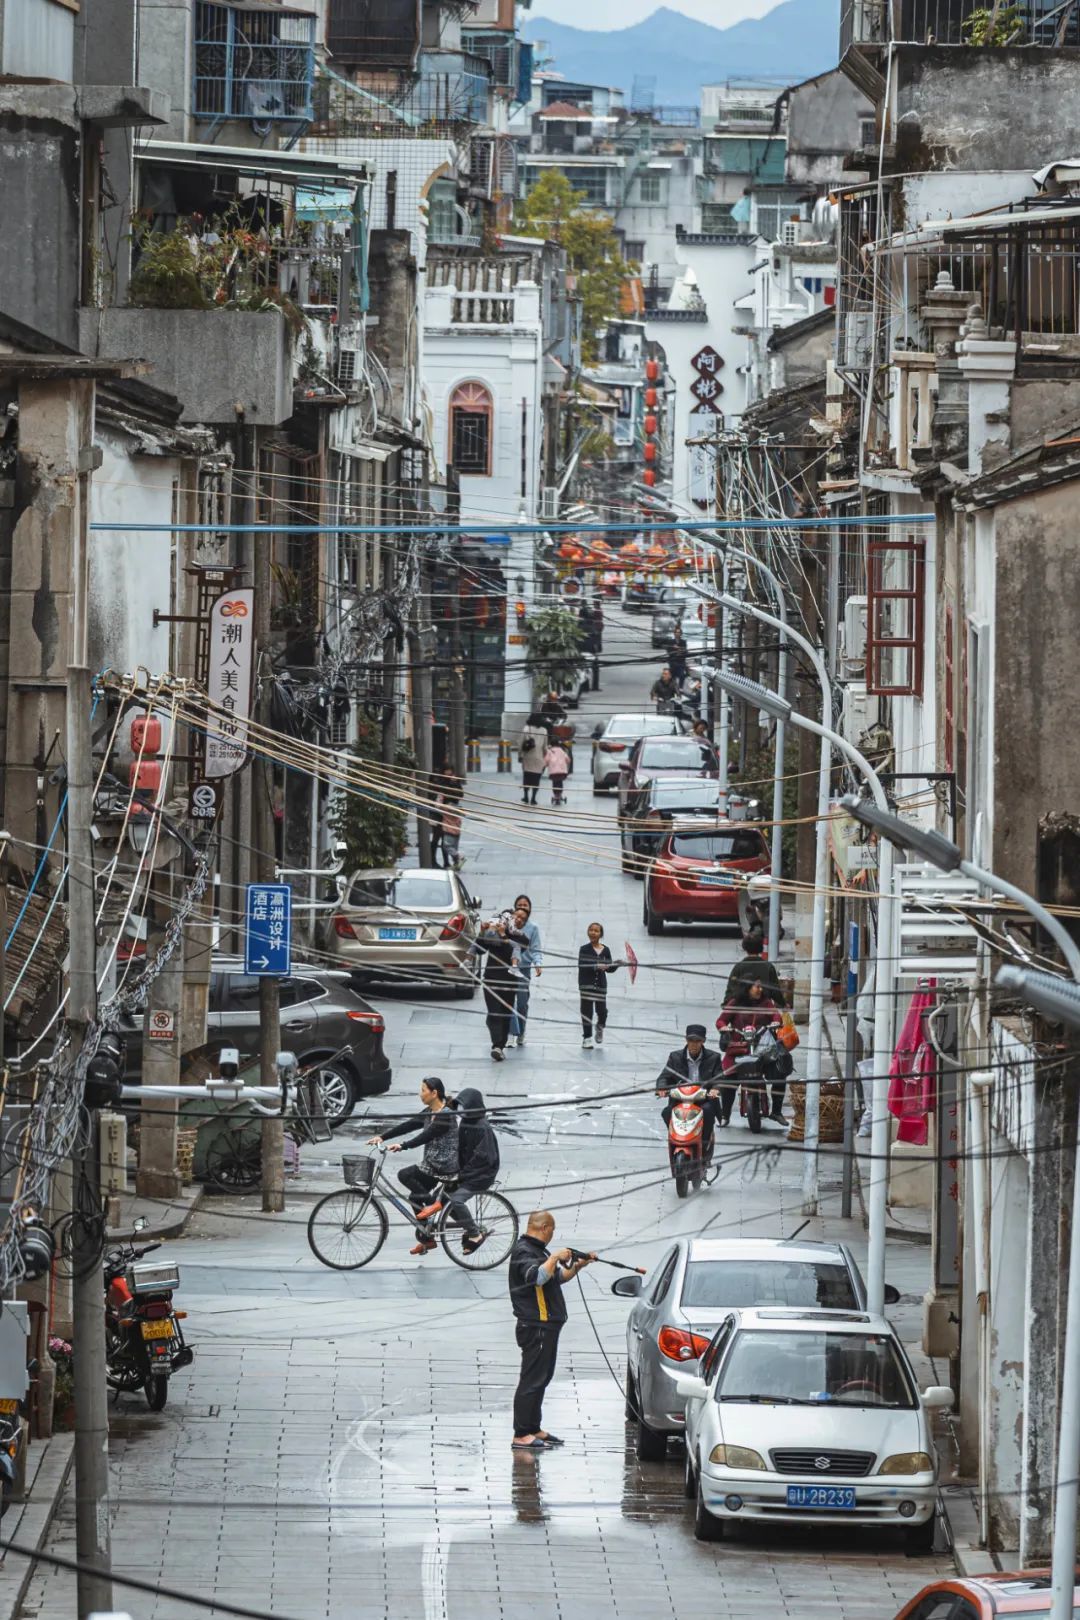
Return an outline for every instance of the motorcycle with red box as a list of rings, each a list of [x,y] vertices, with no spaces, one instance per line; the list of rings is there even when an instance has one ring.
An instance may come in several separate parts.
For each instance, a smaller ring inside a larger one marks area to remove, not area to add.
[[[131,1240],[108,1253],[105,1260],[107,1382],[117,1393],[143,1390],[151,1411],[161,1411],[167,1403],[169,1380],[173,1372],[192,1363],[195,1353],[185,1342],[180,1324],[187,1314],[173,1308],[173,1292],[179,1285],[179,1268],[173,1263],[142,1264],[146,1256],[162,1246],[155,1242],[137,1249]],[[145,1220],[136,1221],[136,1235],[146,1224]]]

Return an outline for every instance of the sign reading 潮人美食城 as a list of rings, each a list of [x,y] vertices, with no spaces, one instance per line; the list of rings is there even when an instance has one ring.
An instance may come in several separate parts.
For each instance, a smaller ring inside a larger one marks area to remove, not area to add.
[[[208,778],[230,776],[246,761],[247,724],[250,714],[254,641],[254,589],[237,588],[226,592],[213,603],[210,618],[208,693],[212,709],[207,723],[204,775]]]

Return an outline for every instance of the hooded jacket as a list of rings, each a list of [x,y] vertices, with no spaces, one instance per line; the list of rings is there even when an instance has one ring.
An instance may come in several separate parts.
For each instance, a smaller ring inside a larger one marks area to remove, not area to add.
[[[459,1158],[459,1175],[461,1184],[477,1190],[484,1190],[492,1184],[500,1169],[500,1155],[496,1134],[487,1120],[485,1103],[480,1090],[465,1087],[458,1095],[455,1105],[460,1120],[458,1136]]]

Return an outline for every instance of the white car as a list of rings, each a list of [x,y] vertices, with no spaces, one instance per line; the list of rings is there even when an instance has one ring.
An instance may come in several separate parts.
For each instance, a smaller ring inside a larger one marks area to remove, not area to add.
[[[643,736],[659,736],[677,735],[680,730],[675,716],[637,713],[613,715],[605,727],[594,732],[592,762],[594,796],[618,784],[620,763],[626,758],[635,742]]]
[[[938,1491],[938,1462],[927,1412],[953,1406],[952,1390],[933,1386],[920,1393],[903,1346],[886,1318],[856,1312],[755,1309],[730,1312],[699,1362],[698,1375],[680,1377],[675,1388],[686,1400],[686,1494],[695,1500],[694,1533],[699,1540],[720,1540],[729,1522],[857,1524],[904,1528],[910,1552],[931,1552]]]

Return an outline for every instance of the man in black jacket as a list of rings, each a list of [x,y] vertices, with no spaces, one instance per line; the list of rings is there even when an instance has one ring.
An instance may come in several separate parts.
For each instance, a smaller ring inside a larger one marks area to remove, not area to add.
[[[667,1098],[670,1090],[684,1083],[698,1085],[710,1094],[701,1100],[704,1117],[703,1153],[707,1156],[712,1147],[716,1120],[721,1117],[717,1091],[723,1076],[722,1054],[705,1047],[706,1027],[700,1024],[691,1024],[686,1027],[686,1042],[684,1047],[671,1052],[656,1082],[656,1094]],[[662,1111],[662,1118],[666,1126],[670,1121],[672,1106],[669,1100]]]
[[[543,1396],[555,1372],[559,1335],[568,1315],[561,1287],[597,1257],[592,1254],[575,1259],[569,1247],[550,1252],[548,1247],[555,1231],[555,1220],[549,1211],[535,1211],[529,1216],[526,1231],[511,1251],[508,1274],[510,1299],[516,1322],[516,1339],[522,1355],[520,1376],[514,1399],[514,1429],[513,1450],[536,1453],[564,1442],[541,1427]]]

